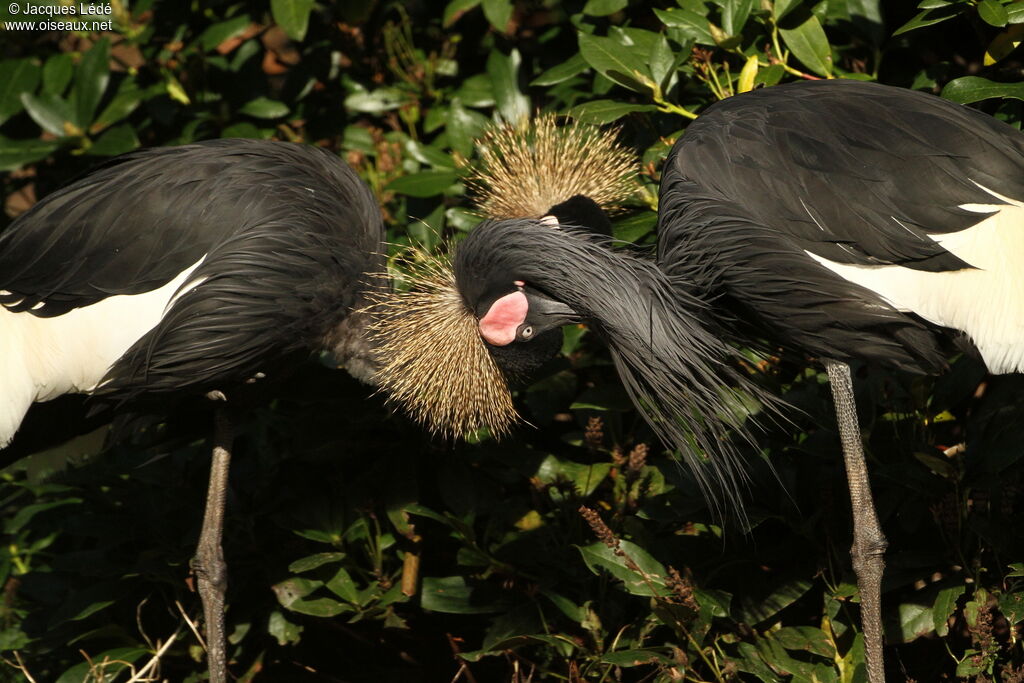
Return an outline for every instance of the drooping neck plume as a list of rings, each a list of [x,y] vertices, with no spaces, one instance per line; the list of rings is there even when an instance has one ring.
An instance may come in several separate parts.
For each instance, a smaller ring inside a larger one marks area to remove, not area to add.
[[[530,219],[481,223],[459,246],[454,265],[458,289],[463,292],[492,273],[514,273],[516,278],[573,308],[608,344],[620,375],[635,405],[665,443],[679,449],[713,506],[739,501],[743,478],[735,443],[729,439],[731,431],[751,441],[743,416],[737,416],[724,385],[732,385],[765,405],[774,405],[774,399],[727,362],[738,353],[713,333],[705,304],[678,286],[651,261],[628,252],[610,249],[607,243],[582,232],[551,227]]]

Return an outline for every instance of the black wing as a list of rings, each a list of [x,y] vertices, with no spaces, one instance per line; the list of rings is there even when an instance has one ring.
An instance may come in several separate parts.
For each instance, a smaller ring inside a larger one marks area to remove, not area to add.
[[[51,316],[119,294],[137,294],[164,285],[188,267],[203,259],[157,327],[138,341],[113,367],[99,391],[124,396],[242,379],[260,370],[261,362],[294,349],[317,345],[360,302],[367,275],[382,272],[383,224],[373,195],[344,162],[326,151],[305,145],[249,140],[219,140],[180,147],[147,150],[122,157],[46,199],[14,222],[0,238],[0,285],[9,308]]]
[[[926,235],[961,231],[985,217],[958,207],[964,204],[1003,204],[979,184],[1007,197],[1024,198],[1024,135],[980,112],[922,93],[857,81],[817,81],[791,84],[760,90],[721,101],[694,122],[673,150],[665,173],[673,180],[692,180],[701,191],[737,202],[755,220],[773,228],[814,253],[836,262],[870,265],[895,264],[927,271],[955,270],[969,266]]]
[[[863,356],[910,368],[931,369],[943,364],[933,333],[916,319],[896,311],[873,292],[843,280],[808,257],[806,251],[837,262],[864,265],[895,265],[927,271],[957,270],[970,267],[927,235],[954,232],[977,224],[985,215],[958,208],[963,204],[1002,204],[979,184],[1007,197],[1024,197],[1024,138],[1015,130],[973,110],[922,93],[852,81],[790,83],[721,101],[692,124],[672,151],[662,181],[659,226],[659,258],[664,268],[706,292],[724,295],[741,308],[755,311],[780,337],[811,353],[842,360]]]

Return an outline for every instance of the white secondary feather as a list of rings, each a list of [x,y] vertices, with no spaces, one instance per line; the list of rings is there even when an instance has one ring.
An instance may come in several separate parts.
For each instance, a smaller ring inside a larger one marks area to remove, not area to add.
[[[983,187],[986,191],[1009,204],[967,204],[960,208],[989,216],[970,228],[953,233],[928,235],[945,249],[971,265],[973,269],[942,272],[925,272],[899,266],[861,266],[837,263],[810,252],[811,257],[840,276],[875,292],[899,310],[912,312],[933,323],[965,332],[977,347],[991,373],[1024,372],[1024,203],[1003,197]]]
[[[87,393],[93,390],[113,364],[138,340],[156,326],[176,298],[175,293],[200,263],[201,259],[164,286],[142,294],[113,296],[91,305],[75,309],[63,315],[47,318],[38,317],[29,312],[12,312],[0,305],[0,384],[4,391],[0,404],[0,447],[8,445],[32,402],[49,400],[66,393]],[[190,291],[202,281],[194,281],[177,296]]]

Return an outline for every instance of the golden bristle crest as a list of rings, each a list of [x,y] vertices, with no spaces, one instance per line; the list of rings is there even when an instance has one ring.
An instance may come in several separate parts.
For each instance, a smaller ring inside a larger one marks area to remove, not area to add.
[[[638,190],[636,155],[617,141],[618,129],[604,130],[575,120],[565,125],[558,125],[556,114],[539,114],[531,120],[492,127],[477,144],[481,162],[467,179],[468,186],[477,193],[481,210],[490,218],[541,217],[552,207],[577,195],[584,194],[606,211],[612,211]]]
[[[401,405],[410,415],[436,433],[451,437],[460,437],[486,426],[496,435],[506,434],[518,419],[506,379],[483,343],[475,316],[467,307],[457,289],[451,265],[445,259],[419,252],[418,261],[404,278],[411,289],[377,294],[372,308],[374,320],[369,329],[374,336],[380,368],[375,378],[390,402]]]

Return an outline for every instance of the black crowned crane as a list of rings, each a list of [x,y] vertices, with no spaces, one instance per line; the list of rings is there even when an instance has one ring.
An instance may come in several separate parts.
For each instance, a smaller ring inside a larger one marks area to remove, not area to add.
[[[586,320],[605,339],[632,399],[665,440],[687,454],[700,476],[734,493],[742,477],[724,435],[731,427],[739,430],[715,388],[725,378],[764,401],[763,392],[723,362],[734,353],[722,337],[757,342],[754,335],[818,357],[827,369],[834,395],[854,511],[853,561],[860,589],[868,674],[872,683],[884,681],[881,637],[880,582],[886,545],[871,498],[847,361],[861,359],[918,373],[939,372],[946,366],[939,339],[950,332],[968,338],[993,373],[1020,372],[1024,361],[1024,135],[983,114],[927,94],[853,81],[820,81],[774,87],[730,98],[713,106],[687,129],[668,157],[661,183],[657,261],[610,250],[573,230],[529,220],[484,223],[460,245],[450,282],[435,287],[434,300],[446,299],[452,317],[464,319],[465,344],[475,335],[477,361],[495,368],[459,397],[477,401],[472,418],[490,419],[498,395],[507,404],[501,369],[514,359],[534,354],[546,331],[568,321]],[[447,421],[451,417],[443,408],[424,403],[417,412]],[[700,454],[687,438],[692,432]]]
[[[16,219],[0,236],[0,377],[4,393],[0,406],[0,446],[10,442],[30,405],[70,392],[91,394],[116,401],[205,394],[218,402],[207,507],[194,567],[204,607],[211,681],[226,681],[223,607],[227,573],[220,544],[232,438],[228,412],[235,403],[247,403],[249,383],[286,368],[289,359],[326,348],[360,380],[372,378],[374,357],[364,332],[367,294],[384,286],[383,223],[374,196],[345,163],[327,151],[299,144],[243,140],[219,140],[176,147],[149,149],[119,157],[45,199]]]

